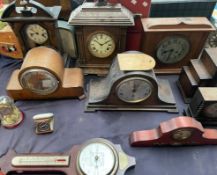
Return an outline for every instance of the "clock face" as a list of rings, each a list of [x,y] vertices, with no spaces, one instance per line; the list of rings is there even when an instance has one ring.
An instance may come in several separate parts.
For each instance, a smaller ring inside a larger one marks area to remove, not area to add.
[[[54,75],[49,72],[45,70],[39,69],[31,69],[33,70],[28,70],[23,73],[20,78],[20,83],[22,87],[27,89],[30,90],[30,91],[40,95],[45,95],[53,93],[58,88],[58,84],[59,82]]]
[[[208,106],[204,109],[204,113],[206,117],[211,118],[217,118],[217,103],[213,103],[215,104],[212,104]]]
[[[115,42],[112,36],[108,34],[101,32],[99,32],[94,34],[89,38],[88,43],[88,49],[91,54],[96,57],[100,58],[104,58],[108,57],[114,52],[115,48]]]
[[[114,171],[116,163],[117,160],[115,155],[115,151],[112,147],[107,144],[99,142],[94,142],[87,145],[81,150],[77,161],[78,163],[78,167],[81,172],[81,175],[109,175]]]
[[[174,140],[180,141],[185,140],[191,137],[192,135],[192,130],[188,129],[180,129],[176,131],[172,134],[174,135],[172,136]]]
[[[168,37],[161,41],[157,49],[156,55],[158,60],[163,63],[166,64],[172,64],[176,63],[180,61],[189,53],[190,49],[190,44],[186,38],[178,36],[170,36],[172,37]]]
[[[152,86],[151,82],[143,78],[128,78],[119,83],[118,87],[117,85],[117,90],[116,90],[118,98],[123,101],[129,103],[137,103],[141,102],[145,100],[151,95],[153,86]]]
[[[31,24],[27,26],[26,31],[28,38],[35,43],[39,45],[44,44],[48,39],[48,33],[46,29],[41,26],[37,24]]]

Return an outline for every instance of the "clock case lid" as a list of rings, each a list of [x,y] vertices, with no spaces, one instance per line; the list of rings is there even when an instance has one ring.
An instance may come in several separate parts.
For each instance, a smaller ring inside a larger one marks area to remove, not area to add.
[[[34,22],[35,21],[53,21],[57,20],[61,11],[61,6],[47,7],[35,1],[31,0],[28,1],[26,7],[27,5],[27,9],[25,9],[24,5],[20,5],[20,1],[22,0],[18,0],[13,2],[4,10],[0,20],[5,22],[24,21]]]
[[[114,144],[107,140],[100,138],[97,138],[89,140],[88,141],[80,145],[76,145],[71,148],[70,150],[65,153],[33,153],[17,154],[15,151],[11,150],[7,152],[4,156],[0,158],[0,174],[1,172],[5,175],[16,175],[21,174],[26,175],[30,173],[35,173],[41,175],[48,173],[52,175],[80,175],[77,170],[76,164],[78,155],[80,150],[86,145],[93,142],[97,142],[102,141],[107,143],[108,144],[112,145],[117,152],[118,156],[119,165],[117,170],[116,175],[124,175],[127,170],[131,167],[135,166],[136,164],[135,158],[130,156],[123,152],[121,145],[117,144]],[[70,159],[69,164],[70,165],[61,167],[55,166],[33,166],[15,167],[11,165],[12,159],[17,156],[70,156]],[[17,173],[15,172],[19,172],[22,171],[22,173]]]
[[[109,73],[106,78],[100,78],[96,80],[92,80],[89,85],[89,89],[88,100],[86,106],[86,112],[91,111],[90,112],[98,110],[137,110],[158,111],[177,112],[176,103],[170,86],[168,80],[158,79],[152,69],[147,71],[121,71],[119,64],[117,57],[116,57],[111,65]],[[152,89],[152,93],[149,98],[141,102],[137,103],[127,103],[120,100],[117,96],[116,92],[116,88],[120,82],[128,78],[139,78],[137,77],[146,79],[151,83],[153,87]],[[140,52],[134,51],[128,51],[123,54],[131,54],[135,55],[135,53],[144,54]]]
[[[77,26],[84,26],[88,25],[93,26],[134,26],[134,17],[132,13],[126,8],[120,4],[111,4],[107,3],[107,5],[102,6],[98,6],[97,3],[99,2],[85,2],[71,13],[69,20],[69,24]]]

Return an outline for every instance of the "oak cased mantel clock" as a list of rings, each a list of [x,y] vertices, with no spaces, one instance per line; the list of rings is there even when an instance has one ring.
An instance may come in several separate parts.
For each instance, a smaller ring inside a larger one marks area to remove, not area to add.
[[[23,55],[25,55],[27,51],[34,47],[41,46],[48,46],[61,51],[61,48],[58,30],[56,30],[57,22],[61,9],[60,6],[51,7],[47,7],[35,1],[31,0],[17,0],[13,2],[7,7],[2,15],[1,20],[9,23],[18,39],[20,44],[22,47]]]
[[[197,59],[201,52],[203,48],[208,36],[210,32],[215,31],[215,29],[211,23],[209,22],[207,18],[203,17],[185,17],[181,18],[146,18],[142,19],[143,28],[144,30],[144,34],[142,42],[142,52],[150,55],[155,58],[156,62],[155,73],[167,73],[171,74],[176,73],[180,73],[182,67],[188,64],[191,59]]]
[[[89,140],[80,145],[74,145],[68,152],[64,153],[53,153],[45,154],[47,153],[22,154],[18,154],[12,150],[10,151],[0,159],[0,174],[4,174],[7,175],[12,174],[17,175],[38,174],[73,175],[124,175],[128,169],[135,166],[136,162],[135,158],[128,155],[123,151],[121,145],[113,143],[105,139],[99,138],[96,138]]]
[[[190,104],[188,106],[187,110],[185,111],[186,115],[191,116],[193,117],[199,121],[204,125],[213,125],[217,126],[217,87],[199,87],[192,99]]]
[[[84,98],[84,94],[83,85],[84,81],[83,76],[83,71],[79,68],[64,68],[63,60],[61,56],[58,52],[53,49],[44,46],[40,46],[29,50],[25,57],[24,61],[20,69],[15,70],[12,74],[9,81],[6,89],[9,96],[10,96],[15,100],[35,100],[67,98],[77,98],[81,99]]]
[[[97,2],[88,2],[84,3],[72,12],[69,20],[69,24],[76,26],[76,35],[78,47],[78,54],[79,56],[78,61],[78,65],[83,68],[85,74],[92,74],[103,75],[107,74],[111,63],[116,54],[125,51],[127,26],[134,26],[134,21],[133,14],[128,10],[120,4],[114,4],[112,5],[106,2],[102,5]]]
[[[148,55],[139,52],[133,51],[135,52],[126,52],[118,55],[111,66],[109,73],[106,78],[101,78],[97,80],[92,80],[89,85],[88,96],[86,107],[86,112],[91,112],[99,110],[131,110],[158,111],[177,112],[175,100],[170,86],[168,81],[161,79],[157,78],[153,70],[155,63],[154,59]]]

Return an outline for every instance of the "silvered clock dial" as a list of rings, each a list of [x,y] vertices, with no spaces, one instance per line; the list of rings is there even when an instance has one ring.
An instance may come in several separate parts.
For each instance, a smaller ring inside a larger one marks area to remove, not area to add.
[[[215,104],[212,104],[208,106],[204,109],[204,113],[206,117],[213,118],[217,118],[217,103],[213,103]]]
[[[189,53],[190,49],[190,45],[189,41],[185,38],[180,36],[172,36],[166,38],[160,42],[156,53],[157,59],[161,62],[165,64],[172,64],[176,63],[180,61]]]
[[[136,103],[141,102],[145,100],[151,95],[152,91],[152,86],[151,82],[146,79],[137,77],[138,78],[130,78],[126,79],[119,83],[119,84],[117,87],[116,91],[119,99],[125,102],[130,103]]]
[[[31,41],[35,42],[35,43],[40,45],[45,43],[48,39],[48,33],[46,29],[41,26],[37,24],[31,24],[27,26],[26,31],[28,37]]]
[[[175,131],[172,136],[174,140],[180,141],[185,140],[191,137],[192,135],[192,130],[188,129],[180,129],[176,131]]]
[[[88,144],[84,146],[81,150],[77,160],[77,167],[80,172],[81,175],[108,175],[112,174],[117,171],[118,165],[117,167],[118,160],[117,153],[115,149],[110,145],[102,141],[97,141]]]
[[[90,36],[89,40],[88,41],[88,49],[91,54],[96,57],[100,58],[104,58],[108,57],[114,52],[115,48],[115,42],[113,38],[113,37],[108,34],[101,32],[97,32]]]
[[[24,72],[20,77],[20,82],[22,87],[26,89],[30,90],[30,91],[40,95],[45,95],[50,94],[55,91],[58,88],[59,82],[55,76],[49,72],[45,70],[41,69],[32,69]]]

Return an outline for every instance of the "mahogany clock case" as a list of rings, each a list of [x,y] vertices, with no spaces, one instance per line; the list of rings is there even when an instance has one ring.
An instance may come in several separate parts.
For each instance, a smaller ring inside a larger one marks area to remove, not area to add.
[[[191,102],[185,112],[187,114],[185,115],[191,116],[198,120],[199,121],[204,125],[210,125],[217,126],[217,87],[199,87],[192,99]]]
[[[10,96],[15,100],[47,99],[68,98],[83,98],[84,96],[83,85],[84,83],[82,70],[79,68],[64,68],[62,58],[59,53],[52,49],[45,47],[37,47],[32,49],[28,52],[20,69],[13,72],[9,81],[6,89],[9,96]]]
[[[61,6],[50,7],[46,7],[39,3],[35,1],[27,1],[27,5],[20,5],[20,0],[13,2],[7,7],[2,15],[1,20],[9,23],[18,39],[19,42],[22,48],[23,54],[27,53],[28,50],[34,47],[41,46],[48,46],[61,51],[61,47],[59,42],[60,38],[59,34],[56,28],[57,24],[57,21],[61,10]],[[41,35],[42,36],[36,38],[34,34],[35,30],[39,30]],[[29,10],[24,9],[27,7],[30,7]]]
[[[157,63],[155,70],[156,73],[165,73],[163,74],[170,73],[168,74],[180,73],[182,67],[188,64],[191,59],[197,59],[203,48],[207,38],[210,32],[215,31],[215,29],[211,23],[209,22],[207,18],[201,17],[185,17],[183,18],[146,18],[142,19],[143,28],[144,30],[144,34],[142,42],[142,52],[150,55],[155,58]]]

